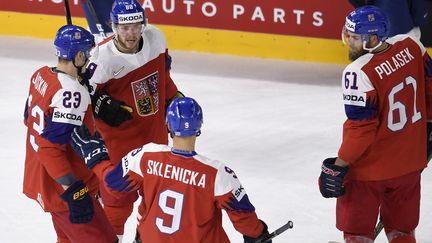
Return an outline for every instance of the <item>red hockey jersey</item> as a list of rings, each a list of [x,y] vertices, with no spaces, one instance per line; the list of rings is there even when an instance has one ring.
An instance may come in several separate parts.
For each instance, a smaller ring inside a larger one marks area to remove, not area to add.
[[[45,66],[35,72],[32,77],[25,109],[24,122],[27,127],[26,150],[23,192],[30,198],[38,201],[42,208],[47,212],[67,211],[67,204],[59,197],[65,190],[54,180],[69,173],[73,174],[76,179],[84,181],[92,193],[96,193],[98,186],[98,181],[96,175],[86,167],[85,163],[76,155],[69,143],[73,128],[82,125],[84,121],[89,129],[94,130],[91,111],[89,92],[75,79],[68,75],[60,72],[55,72],[50,68]]]
[[[118,127],[110,127],[101,120],[96,118],[96,127],[103,137],[109,152],[112,163],[118,163],[124,155],[134,148],[138,148],[143,144],[151,142],[168,144],[168,135],[165,123],[165,105],[168,100],[175,96],[177,88],[170,76],[169,70],[171,61],[167,49],[166,41],[161,31],[151,25],[147,25],[142,34],[143,46],[139,52],[133,54],[123,53],[116,49],[112,37],[101,43],[93,51],[88,68],[94,73],[89,83],[100,92],[105,93],[116,99],[124,102],[133,108],[133,119],[125,122]]]
[[[390,45],[388,49],[380,53],[363,55],[345,68],[342,79],[343,97],[347,119],[344,125],[343,136],[343,141],[339,151],[339,157],[350,163],[350,170],[347,177],[362,180],[370,181],[387,179],[396,177],[426,168],[426,122],[432,118],[432,101],[431,60],[422,44],[406,35],[400,35],[386,40]]]
[[[169,146],[150,143],[129,153],[112,169],[107,169],[108,163],[97,165],[95,169],[100,173],[104,174],[105,180],[119,185],[133,177],[135,181],[139,180],[142,201],[139,207],[139,224],[138,228],[143,243],[223,243],[230,242],[222,226],[222,208],[226,211],[236,230],[245,235],[252,237],[257,237],[263,232],[263,224],[258,220],[254,207],[250,202],[245,190],[234,171],[218,161],[195,154],[186,155],[181,153],[172,152]]]

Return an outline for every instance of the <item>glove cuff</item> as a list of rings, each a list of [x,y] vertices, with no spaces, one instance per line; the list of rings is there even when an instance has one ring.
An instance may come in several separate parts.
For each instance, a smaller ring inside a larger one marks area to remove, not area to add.
[[[331,158],[326,158],[323,162],[323,164],[330,165],[334,164],[332,165],[334,165],[337,158],[335,157],[329,157]]]
[[[70,199],[75,200],[81,199],[88,191],[88,187],[86,186],[82,180],[77,180],[79,181],[76,181],[65,190],[60,196],[64,201],[68,202]]]
[[[256,241],[264,239],[268,234],[269,236],[268,227],[264,221],[260,220],[259,220],[263,225],[263,229],[261,233],[257,238],[253,238],[245,235],[243,235],[244,241],[246,243],[255,243]]]
[[[328,158],[324,160],[322,166],[322,172],[324,172],[326,174],[333,175],[331,176],[344,177],[350,168],[347,166],[344,167],[342,166],[335,165],[336,158]]]
[[[100,117],[100,113],[101,115],[103,112],[103,106],[105,102],[104,100],[110,97],[108,95],[97,92],[93,95],[92,100],[93,112],[96,117]]]

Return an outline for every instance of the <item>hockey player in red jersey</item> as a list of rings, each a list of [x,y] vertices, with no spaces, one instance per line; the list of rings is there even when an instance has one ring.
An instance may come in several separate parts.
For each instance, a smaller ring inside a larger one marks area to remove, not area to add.
[[[111,12],[112,28],[116,34],[98,45],[92,54],[88,68],[91,77],[90,82],[94,88],[93,101],[97,129],[105,140],[111,159],[112,163],[118,163],[129,151],[146,143],[153,142],[161,144],[168,144],[167,130],[164,122],[165,106],[175,97],[179,94],[176,86],[170,76],[171,59],[169,55],[165,38],[160,30],[147,23],[143,8],[136,0],[115,0]],[[129,193],[128,197],[117,199],[112,197],[101,188],[101,193],[105,212],[118,235],[123,235],[125,222],[133,210],[133,203],[139,196],[134,192]]]
[[[103,161],[92,168],[96,173],[103,178],[108,188],[115,191],[131,191],[139,190],[142,194],[142,201],[139,207],[139,220],[137,242],[168,243],[172,242],[181,243],[217,243],[230,242],[222,226],[222,208],[226,211],[236,230],[243,234],[246,243],[256,242],[269,234],[265,223],[257,218],[254,207],[250,202],[245,190],[234,171],[219,161],[207,158],[195,152],[196,137],[199,136],[203,118],[201,107],[191,98],[178,98],[172,102],[167,111],[166,121],[173,140],[173,148],[163,144],[149,143],[128,153],[114,168],[108,161]],[[84,126],[75,130],[72,136],[74,149],[82,156],[91,156],[93,151],[97,151],[103,148],[103,141],[97,137],[91,136],[89,132]]]
[[[364,6],[353,11],[347,16],[342,36],[349,47],[349,57],[352,61],[343,72],[342,80],[343,98],[347,119],[343,127],[343,140],[338,153],[338,157],[325,159],[323,163],[319,183],[321,194],[325,197],[337,197],[336,216],[336,227],[344,233],[345,242],[359,242],[366,243],[374,241],[374,227],[380,214],[388,240],[393,243],[415,242],[415,230],[419,221],[420,195],[420,172],[426,167],[429,147],[427,127],[432,125],[432,62],[423,45],[407,35],[400,35],[387,39],[389,31],[389,23],[387,18],[379,8],[371,6]]]
[[[80,27],[72,25],[67,25],[59,28],[54,43],[59,62],[56,67],[49,67],[45,66],[36,71],[31,78],[29,93],[25,108],[24,121],[27,128],[25,170],[23,189],[24,194],[37,201],[45,212],[50,212],[59,243],[78,243],[87,242],[112,243],[117,241],[116,234],[107,219],[99,202],[94,198],[98,188],[98,180],[95,174],[85,166],[84,162],[74,152],[69,143],[73,129],[85,123],[93,130],[93,126],[90,97],[88,90],[77,80],[79,71],[87,63],[90,51],[94,46],[94,40],[92,34]]]

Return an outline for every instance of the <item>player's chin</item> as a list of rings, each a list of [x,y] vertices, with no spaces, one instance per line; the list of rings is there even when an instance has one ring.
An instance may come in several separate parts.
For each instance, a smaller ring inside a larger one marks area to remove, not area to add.
[[[127,48],[132,49],[130,48],[135,48],[138,43],[138,41],[136,40],[127,40],[125,43]]]
[[[349,52],[349,56],[348,54],[349,60],[354,61],[365,54],[366,53],[362,50],[354,50],[350,49]]]

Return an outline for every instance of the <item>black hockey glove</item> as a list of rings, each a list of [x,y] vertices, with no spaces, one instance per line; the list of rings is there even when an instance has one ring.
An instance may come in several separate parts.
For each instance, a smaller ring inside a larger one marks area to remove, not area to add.
[[[99,133],[97,132],[92,136],[90,132],[86,126],[82,125],[81,127],[76,127],[72,133],[71,138],[71,145],[74,150],[85,162],[87,167],[91,169],[103,160],[109,160],[108,152],[104,142],[101,137]]]
[[[135,240],[134,239],[133,243],[142,243],[139,232],[138,233],[138,228],[136,231]]]
[[[344,185],[343,187],[344,178],[347,173],[349,169],[348,167],[343,167],[335,165],[336,158],[326,158],[323,162],[321,167],[322,171],[319,178],[319,185],[320,191],[323,197],[327,198],[336,197],[342,196],[345,192]]]
[[[94,215],[94,208],[92,200],[90,195],[88,192],[88,187],[81,180],[75,182],[61,194],[61,198],[68,204],[69,212],[69,218],[71,223],[76,224],[82,224],[89,223],[92,219]]]
[[[262,233],[257,238],[253,238],[245,235],[243,235],[244,241],[244,243],[251,243],[262,242],[263,239],[269,235],[268,228],[264,221],[260,220],[264,227]],[[272,240],[267,240],[269,241],[264,241],[267,243],[272,243]]]
[[[427,122],[427,161],[429,162],[432,157],[432,122]]]
[[[116,127],[128,120],[132,120],[132,114],[133,110],[132,107],[128,106],[123,102],[115,99],[109,95],[103,94],[96,92],[92,99],[92,104],[95,117],[102,119],[105,123],[112,127]]]

